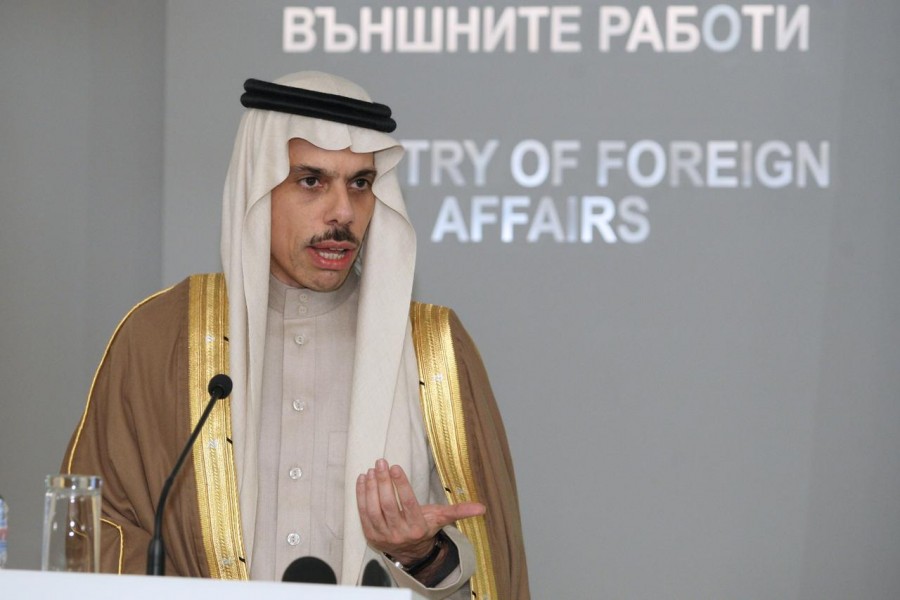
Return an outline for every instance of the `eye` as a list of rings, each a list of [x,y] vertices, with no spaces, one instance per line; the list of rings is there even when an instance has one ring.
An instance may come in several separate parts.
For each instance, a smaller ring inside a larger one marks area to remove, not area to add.
[[[350,184],[352,188],[359,190],[366,190],[371,186],[371,182],[366,178],[360,178],[352,180]]]
[[[314,176],[307,176],[299,179],[297,183],[303,187],[312,188],[318,186],[320,182],[318,177]]]

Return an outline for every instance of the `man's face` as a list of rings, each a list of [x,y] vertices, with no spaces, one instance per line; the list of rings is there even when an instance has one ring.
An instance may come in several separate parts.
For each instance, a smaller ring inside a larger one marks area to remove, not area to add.
[[[290,171],[288,177],[272,190],[271,272],[279,280],[287,285],[321,291],[333,291],[341,286],[352,268],[373,213],[376,199],[371,187],[376,175],[373,153],[355,153],[347,149],[336,151],[324,150],[302,139],[294,138],[289,141]]]

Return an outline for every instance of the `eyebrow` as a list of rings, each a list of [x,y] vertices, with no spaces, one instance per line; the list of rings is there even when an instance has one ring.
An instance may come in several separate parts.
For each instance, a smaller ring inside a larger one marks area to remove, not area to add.
[[[290,172],[295,173],[305,172],[318,176],[323,176],[331,178],[338,178],[340,173],[319,167],[303,164],[290,166]],[[377,170],[372,168],[365,168],[353,173],[347,180],[353,180],[362,177],[375,177],[377,174]]]

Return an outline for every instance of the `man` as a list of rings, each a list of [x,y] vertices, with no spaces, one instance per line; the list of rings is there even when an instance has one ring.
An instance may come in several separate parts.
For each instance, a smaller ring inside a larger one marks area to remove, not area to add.
[[[228,371],[235,384],[230,400],[217,404],[194,449],[193,460],[173,485],[164,525],[168,572],[188,576],[278,579],[296,557],[318,555],[338,571],[341,584],[356,585],[371,558],[380,560],[396,583],[430,598],[528,598],[528,585],[513,473],[504,432],[477,349],[450,310],[410,302],[416,245],[395,174],[403,149],[387,134],[394,126],[388,107],[373,103],[360,87],[337,77],[311,72],[286,77],[274,84],[249,80],[242,101],[245,107],[225,185],[222,243],[223,276],[195,276],[140,303],[119,325],[97,372],[83,417],[70,444],[63,470],[103,475],[103,568],[115,572],[142,572],[161,486],[205,404],[206,381],[215,373]]]

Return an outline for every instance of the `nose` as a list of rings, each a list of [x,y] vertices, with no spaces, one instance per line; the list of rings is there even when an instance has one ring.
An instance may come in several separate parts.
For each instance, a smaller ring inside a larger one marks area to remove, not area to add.
[[[325,219],[329,225],[348,225],[353,221],[354,215],[354,207],[347,189],[342,186],[334,186],[330,194],[328,206],[326,210]]]

